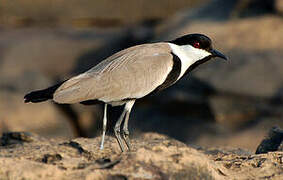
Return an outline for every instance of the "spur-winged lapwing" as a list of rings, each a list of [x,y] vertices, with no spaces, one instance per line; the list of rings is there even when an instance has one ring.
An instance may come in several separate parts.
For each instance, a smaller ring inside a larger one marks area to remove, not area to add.
[[[25,103],[31,102],[35,103],[45,101],[51,99],[57,103],[68,104],[76,103],[89,104],[93,104],[97,102],[104,102],[103,132],[101,144],[100,148],[103,149],[107,120],[107,104],[114,106],[125,105],[122,114],[116,123],[114,130],[116,138],[122,151],[125,150],[123,139],[129,150],[130,150],[128,123],[130,112],[136,100],[152,93],[160,91],[174,84],[187,73],[191,71],[199,65],[209,60],[214,57],[218,57],[227,60],[226,56],[212,48],[212,43],[209,37],[201,34],[189,34],[176,39],[172,41],[155,43],[144,44],[131,47],[116,53],[101,62],[89,70],[70,79],[46,89],[31,92],[24,97]],[[120,128],[124,119],[123,129]]]

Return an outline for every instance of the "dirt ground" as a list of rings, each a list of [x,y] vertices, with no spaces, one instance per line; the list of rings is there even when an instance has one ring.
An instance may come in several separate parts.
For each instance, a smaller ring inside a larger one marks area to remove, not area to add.
[[[154,133],[147,133],[132,141],[133,151],[129,152],[121,153],[118,145],[115,139],[107,136],[104,150],[99,149],[100,138],[91,139],[83,138],[72,139],[68,141],[51,139],[48,140],[33,134],[26,133],[10,134],[1,138],[0,155],[0,175],[1,179],[46,179],[123,179],[204,179],[282,179],[283,166],[282,163],[283,153],[278,151],[261,154],[255,154],[239,149],[210,148],[208,149],[190,147],[180,142],[166,136]]]

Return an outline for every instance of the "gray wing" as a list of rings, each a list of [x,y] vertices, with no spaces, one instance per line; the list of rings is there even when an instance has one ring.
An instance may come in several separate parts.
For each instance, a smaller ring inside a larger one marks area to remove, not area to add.
[[[146,44],[126,49],[117,53],[103,61],[88,71],[70,79],[61,85],[54,94],[54,101],[61,103],[75,103],[90,100],[100,100],[106,102],[112,102],[119,101],[124,99],[139,98],[143,97],[151,92],[164,82],[171,70],[173,65],[171,50],[166,43],[158,43],[154,44]]]

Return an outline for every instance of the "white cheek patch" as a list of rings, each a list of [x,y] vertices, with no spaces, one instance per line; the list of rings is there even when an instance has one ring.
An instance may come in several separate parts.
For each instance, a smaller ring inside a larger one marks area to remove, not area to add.
[[[186,45],[180,46],[170,43],[167,44],[169,44],[171,48],[173,53],[179,57],[181,61],[181,72],[179,77],[178,78],[178,79],[182,77],[188,68],[197,61],[202,59],[206,57],[211,55],[212,54],[202,49],[194,48],[194,47],[190,45]]]

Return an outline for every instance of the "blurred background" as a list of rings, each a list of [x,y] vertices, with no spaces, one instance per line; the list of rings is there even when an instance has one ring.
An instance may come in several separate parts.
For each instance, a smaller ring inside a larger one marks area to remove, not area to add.
[[[175,85],[159,94],[137,101],[130,118],[129,125],[131,136],[135,137],[144,132],[155,132],[162,133],[188,144],[206,147],[214,147],[221,146],[243,148],[253,152],[271,127],[276,126],[283,127],[283,59],[283,0],[149,0],[126,0],[122,1],[110,0],[99,1],[91,0],[12,0],[1,0],[0,7],[0,133],[11,131],[27,131],[51,138],[95,137],[100,136],[102,129],[102,105],[84,106],[79,104],[71,105],[58,105],[52,102],[47,102],[36,104],[23,104],[23,95],[32,90],[45,88],[79,73],[89,69],[110,55],[122,49],[138,44],[163,40],[170,40],[182,35],[192,33],[204,33],[213,39],[215,48],[227,55],[230,60],[226,62],[216,59],[202,65]],[[111,108],[109,116],[108,134],[112,134],[112,128],[121,112],[121,108]]]

